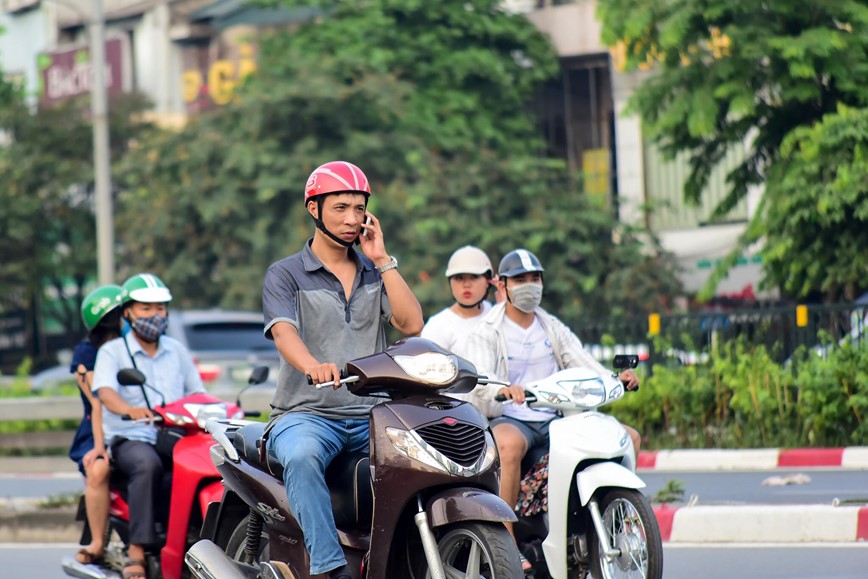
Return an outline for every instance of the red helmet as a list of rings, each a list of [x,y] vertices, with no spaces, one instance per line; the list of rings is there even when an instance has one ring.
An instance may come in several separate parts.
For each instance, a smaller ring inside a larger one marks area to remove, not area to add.
[[[313,171],[309,177],[305,186],[305,194],[304,198],[305,204],[314,197],[327,194],[348,192],[353,193],[361,193],[368,197],[371,192],[369,183],[367,178],[360,168],[351,163],[342,161],[333,161],[322,165]]]

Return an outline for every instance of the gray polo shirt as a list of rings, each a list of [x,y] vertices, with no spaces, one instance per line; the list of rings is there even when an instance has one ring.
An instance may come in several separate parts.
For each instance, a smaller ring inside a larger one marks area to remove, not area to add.
[[[271,330],[275,323],[286,322],[293,325],[312,356],[322,363],[334,363],[343,370],[347,361],[382,351],[386,348],[385,325],[391,320],[392,312],[381,277],[370,260],[352,247],[348,253],[356,261],[357,269],[349,302],[339,279],[324,266],[311,250],[309,240],[301,251],[271,265],[266,273],[263,290],[263,304],[266,338],[273,339]],[[286,412],[306,412],[331,419],[367,416],[371,407],[382,399],[354,396],[345,387],[316,389],[308,384],[305,376],[281,358],[276,392],[272,402],[271,425]]]

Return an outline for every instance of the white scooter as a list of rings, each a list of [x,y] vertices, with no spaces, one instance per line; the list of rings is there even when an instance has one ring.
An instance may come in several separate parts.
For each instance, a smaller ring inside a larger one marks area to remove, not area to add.
[[[534,566],[534,576],[538,579],[584,579],[589,571],[595,579],[661,578],[663,566],[662,541],[655,516],[647,498],[639,490],[646,485],[635,473],[636,464],[632,441],[624,427],[614,418],[596,411],[598,407],[622,398],[625,388],[615,375],[599,376],[588,369],[574,368],[562,371],[525,387],[528,402],[536,406],[556,409],[563,418],[554,420],[550,425],[548,480],[548,511],[529,517],[520,517],[514,528],[521,550]],[[638,362],[637,356],[616,356],[613,365],[617,370],[635,368]],[[528,456],[522,465],[533,465],[547,450],[543,449],[534,456]]]

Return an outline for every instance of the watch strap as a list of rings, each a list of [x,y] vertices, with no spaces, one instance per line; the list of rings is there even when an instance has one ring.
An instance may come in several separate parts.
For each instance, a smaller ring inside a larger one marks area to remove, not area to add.
[[[387,271],[393,269],[397,269],[398,265],[397,259],[392,255],[390,261],[380,266],[376,266],[377,271],[382,274]]]

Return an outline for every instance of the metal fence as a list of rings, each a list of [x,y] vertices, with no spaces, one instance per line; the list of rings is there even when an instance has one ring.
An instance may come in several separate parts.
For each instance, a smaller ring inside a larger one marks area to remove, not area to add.
[[[738,338],[747,346],[764,346],[779,363],[787,360],[800,348],[822,348],[849,340],[859,344],[868,342],[868,305],[837,304],[833,305],[797,306],[723,311],[712,311],[673,315],[652,315],[645,317],[580,320],[572,326],[586,347],[599,359],[604,360],[617,353],[635,353],[646,359],[662,356],[675,358],[682,363],[690,364],[704,361],[718,348]]]

